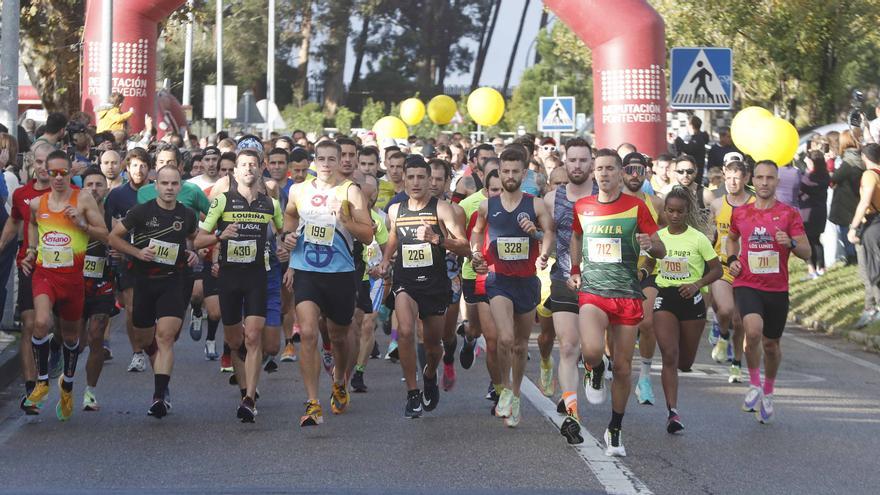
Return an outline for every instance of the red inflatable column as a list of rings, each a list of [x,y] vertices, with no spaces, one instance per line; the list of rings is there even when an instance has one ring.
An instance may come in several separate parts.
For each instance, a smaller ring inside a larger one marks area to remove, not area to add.
[[[112,90],[124,95],[123,111],[133,106],[136,115],[129,121],[131,131],[140,131],[143,126],[143,116],[147,113],[157,116],[155,105],[156,89],[156,46],[158,30],[158,23],[183,4],[186,0],[114,0]],[[82,80],[82,111],[93,114],[94,108],[104,103],[99,101],[101,42],[101,0],[87,0],[84,32]]]
[[[665,68],[666,64],[665,31],[663,19],[645,0],[544,0],[548,7],[592,50],[594,98],[594,117],[597,146],[614,148],[624,142],[631,142],[640,151],[655,157],[667,150],[666,135],[666,87]]]

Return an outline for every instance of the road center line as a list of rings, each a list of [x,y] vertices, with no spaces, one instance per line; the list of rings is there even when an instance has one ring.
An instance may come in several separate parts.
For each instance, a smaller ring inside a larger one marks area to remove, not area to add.
[[[784,336],[787,338],[814,349],[822,351],[849,362],[880,373],[880,365],[871,362],[846,353],[813,341],[806,338],[785,334]]]
[[[572,446],[591,470],[598,480],[609,494],[632,495],[653,495],[646,485],[638,479],[620,459],[606,456],[603,448],[597,439],[584,428],[580,431],[584,439],[584,443]],[[520,391],[544,417],[552,423],[557,430],[559,429],[563,418],[556,412],[556,405],[541,393],[531,380],[524,376]],[[558,440],[563,441],[561,435]]]

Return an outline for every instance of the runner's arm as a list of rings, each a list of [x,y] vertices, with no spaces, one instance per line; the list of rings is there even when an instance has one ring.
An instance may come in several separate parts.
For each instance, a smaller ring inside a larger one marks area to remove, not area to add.
[[[300,218],[299,216],[294,198],[295,187],[290,187],[288,194],[288,199],[285,210],[283,214],[283,232],[287,233],[287,235],[293,235],[297,230]]]
[[[383,275],[387,275],[390,272],[389,267],[394,254],[396,252],[398,241],[395,222],[399,209],[397,204],[390,206],[386,219],[389,225],[387,241],[382,249],[383,253],[383,258],[381,263],[380,261],[380,271]]]
[[[544,260],[545,264],[555,248],[555,228],[553,220],[543,200],[539,198],[534,198],[534,207],[538,221],[538,225],[543,234],[541,241],[541,251],[540,255]]]
[[[482,262],[483,259],[482,252],[484,241],[484,231],[487,225],[487,217],[488,201],[484,199],[481,203],[476,213],[476,218],[474,226],[471,232],[470,239],[471,249],[472,253],[471,258],[474,262]]]
[[[582,247],[583,239],[583,232],[577,212],[575,211],[572,222],[572,232],[569,247],[570,264],[571,270],[569,284],[574,286],[572,290],[579,290],[581,279],[581,264],[583,257]]]
[[[449,235],[445,239],[441,239],[442,247],[460,256],[466,257],[471,255],[470,248],[464,229],[463,223],[450,203],[440,202],[438,205],[438,215]],[[460,216],[463,218],[463,209]]]
[[[140,250],[138,249],[129,242],[127,238],[129,231],[121,221],[116,223],[108,236],[109,243],[111,248],[126,255],[136,258],[140,258]]]
[[[373,239],[373,234],[372,221],[363,195],[359,188],[352,186],[347,189],[348,215],[343,209],[339,218],[347,230],[358,240],[366,245],[371,243]]]

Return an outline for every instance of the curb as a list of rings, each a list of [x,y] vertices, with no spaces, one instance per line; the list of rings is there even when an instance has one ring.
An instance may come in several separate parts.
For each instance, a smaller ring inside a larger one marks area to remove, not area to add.
[[[861,346],[868,351],[876,353],[880,353],[880,335],[870,335],[864,332],[847,327],[843,327],[834,325],[829,325],[822,321],[809,318],[802,314],[796,312],[790,320],[809,331],[822,333],[842,338],[848,341]]]
[[[15,381],[19,380],[21,372],[21,361],[19,357],[20,347],[19,340],[16,340],[0,353],[0,389],[4,389]]]

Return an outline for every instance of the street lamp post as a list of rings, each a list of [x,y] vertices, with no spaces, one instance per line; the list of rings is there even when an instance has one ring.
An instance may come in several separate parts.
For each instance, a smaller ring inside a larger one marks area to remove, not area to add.
[[[187,6],[188,10],[187,17],[185,46],[183,83],[182,96],[182,105],[187,106],[191,106],[191,87],[193,37],[193,24],[194,20],[193,7],[193,0],[187,0]]]
[[[113,36],[113,0],[102,0],[101,11],[101,46],[100,73],[99,100],[100,104],[105,104],[109,102],[110,96],[112,89],[112,58]]]
[[[216,89],[215,93],[216,103],[216,118],[215,131],[218,133],[223,130],[224,104],[223,67],[223,0],[217,0],[216,5],[216,33],[215,37],[216,41]]]
[[[274,107],[275,93],[275,18],[276,14],[275,10],[275,0],[268,0],[268,32],[267,55],[267,84],[266,107],[266,118],[265,137],[267,140],[274,129],[274,120],[272,117],[272,108]]]
[[[17,136],[18,100],[19,41],[20,0],[3,0],[0,15],[0,45],[0,96],[0,122],[8,128],[11,135]]]

